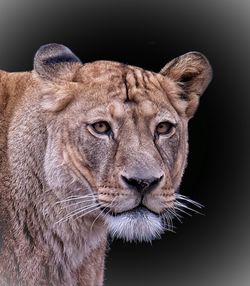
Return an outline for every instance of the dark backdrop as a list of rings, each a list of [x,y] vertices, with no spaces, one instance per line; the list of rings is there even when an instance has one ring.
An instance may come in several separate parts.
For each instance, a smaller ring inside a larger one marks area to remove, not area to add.
[[[10,71],[31,70],[33,55],[40,45],[52,42],[62,43],[68,46],[85,62],[101,59],[114,60],[140,66],[147,69],[157,71],[169,60],[183,53],[194,50],[202,52],[208,57],[214,70],[214,79],[202,98],[199,110],[190,123],[190,143],[189,164],[182,183],[181,192],[205,205],[204,216],[185,217],[182,224],[176,222],[176,234],[168,233],[161,239],[150,244],[125,244],[121,241],[113,241],[106,262],[105,286],[141,285],[202,286],[250,286],[250,245],[249,224],[250,220],[249,179],[249,94],[250,2],[246,0],[230,1],[159,0],[109,1],[79,0],[63,1],[1,0],[0,6],[0,68]]]

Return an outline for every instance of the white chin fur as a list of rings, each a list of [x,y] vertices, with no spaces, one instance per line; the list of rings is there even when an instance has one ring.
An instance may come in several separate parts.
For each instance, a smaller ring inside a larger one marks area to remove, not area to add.
[[[159,238],[161,234],[164,230],[164,227],[162,223],[161,218],[146,210],[142,210],[144,211],[128,212],[114,216],[108,215],[107,218],[106,216],[109,234],[113,237],[121,238],[127,241],[150,241],[154,239]]]

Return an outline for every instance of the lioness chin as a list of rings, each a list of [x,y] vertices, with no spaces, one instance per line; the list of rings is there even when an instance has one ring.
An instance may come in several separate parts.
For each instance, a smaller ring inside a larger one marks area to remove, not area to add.
[[[51,44],[40,47],[35,56],[33,71],[20,73],[0,72],[0,275],[0,285],[59,285],[72,286],[77,285],[94,286],[103,285],[103,273],[107,234],[129,240],[150,241],[166,230],[171,229],[171,221],[185,206],[185,201],[191,201],[177,192],[186,164],[188,148],[188,121],[194,114],[201,96],[211,79],[211,68],[205,56],[196,52],[190,52],[171,61],[158,73],[144,70],[140,68],[110,61],[100,61],[84,64],[66,47],[58,44]]]

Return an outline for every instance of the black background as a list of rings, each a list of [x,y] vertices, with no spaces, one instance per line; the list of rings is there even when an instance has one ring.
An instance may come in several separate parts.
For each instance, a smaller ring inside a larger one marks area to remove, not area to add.
[[[204,216],[185,217],[182,224],[175,222],[177,228],[175,234],[167,233],[161,239],[150,244],[131,244],[120,241],[113,242],[107,256],[106,264],[105,285],[110,286],[136,285],[207,286],[250,286],[250,242],[249,224],[250,220],[249,177],[249,89],[250,67],[249,63],[250,41],[250,2],[246,0],[232,1],[199,1],[191,0],[139,1],[96,1],[74,0],[68,1],[0,0],[0,66],[2,70],[12,71],[31,70],[34,54],[40,45],[53,42],[65,44],[84,62],[102,59],[119,61],[156,71],[160,70],[169,60],[186,52],[194,50],[202,52],[209,58],[214,71],[214,79],[202,98],[198,112],[190,124],[190,143],[189,164],[182,182],[181,192],[205,205]]]

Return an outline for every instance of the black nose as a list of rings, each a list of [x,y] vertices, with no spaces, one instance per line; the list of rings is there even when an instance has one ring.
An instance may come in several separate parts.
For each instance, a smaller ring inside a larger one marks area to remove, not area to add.
[[[122,175],[122,180],[126,183],[129,188],[134,189],[141,193],[145,193],[153,189],[158,185],[161,180],[163,176],[162,176],[158,178],[154,177],[146,178],[132,177],[128,178],[128,177]]]

